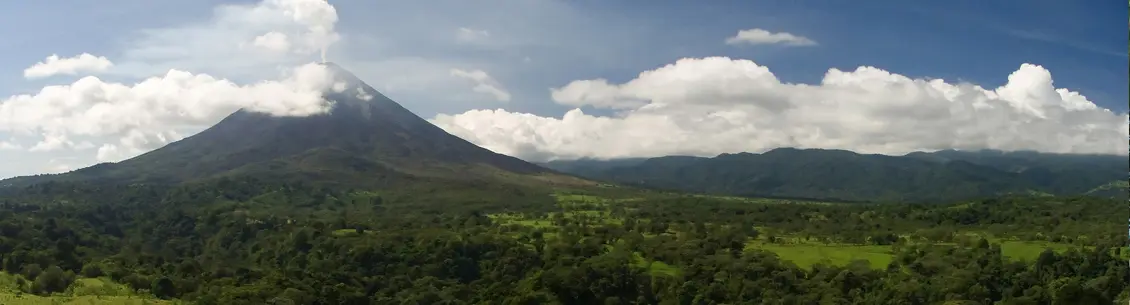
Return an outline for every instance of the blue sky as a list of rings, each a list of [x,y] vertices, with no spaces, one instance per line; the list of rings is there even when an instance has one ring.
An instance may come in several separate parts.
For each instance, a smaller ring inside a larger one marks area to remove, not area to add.
[[[833,138],[834,122],[794,122],[792,126],[821,126],[771,134],[734,134],[739,141],[778,143],[741,146],[706,143],[665,145],[661,138],[636,147],[617,147],[607,156],[597,149],[612,137],[547,139],[562,133],[590,134],[597,131],[572,131],[562,115],[577,107],[588,116],[616,118],[628,125],[630,113],[647,114],[648,109],[607,107],[591,101],[564,101],[551,95],[551,88],[562,89],[575,81],[605,79],[612,85],[628,83],[644,72],[675,63],[679,59],[717,56],[750,61],[769,69],[781,83],[819,84],[831,68],[851,72],[864,65],[915,79],[941,78],[952,84],[969,82],[991,90],[1004,85],[1023,63],[1039,65],[1051,73],[1055,87],[1082,93],[1093,104],[1122,115],[1128,108],[1127,12],[1119,2],[1033,0],[1020,2],[980,1],[739,1],[517,1],[394,1],[330,0],[337,16],[336,31],[342,38],[328,49],[329,59],[339,63],[410,110],[457,135],[496,151],[529,158],[646,156],[677,153],[707,155],[736,150],[762,150],[774,145],[813,146],[800,139],[814,133]],[[279,69],[318,59],[316,55],[290,56],[274,61],[226,56],[233,44],[212,43],[201,37],[228,35],[233,25],[216,22],[217,5],[256,6],[260,1],[173,0],[157,1],[111,0],[94,2],[17,1],[0,3],[0,51],[0,103],[17,94],[35,94],[45,85],[70,84],[82,75],[24,79],[23,70],[52,54],[68,57],[84,53],[107,57],[115,66],[97,75],[102,81],[129,84],[176,69],[226,78],[241,84],[277,78]],[[882,144],[849,140],[823,139],[841,148],[884,152],[905,149],[975,148],[980,147],[1090,152],[1105,137],[1083,133],[1013,141],[1006,135],[961,133],[945,143]],[[0,177],[77,168],[98,162],[94,149],[109,143],[124,146],[125,131],[82,138],[72,134],[70,148],[48,151],[0,150]],[[728,44],[723,41],[746,28],[803,36],[818,43],[814,46]],[[468,77],[452,77],[451,69],[489,73],[488,82],[508,93],[506,100],[473,89]],[[516,135],[495,134],[471,128],[467,121],[472,119],[517,124],[527,129]],[[0,117],[0,142],[9,134],[19,147],[32,147],[42,138],[3,129],[5,118]],[[168,128],[183,136],[196,132],[221,117],[212,117]],[[681,117],[668,117],[684,138],[697,138]],[[964,125],[1011,115],[960,116]],[[486,117],[467,114],[474,110],[504,109],[506,113]],[[1079,128],[1095,117],[1083,114],[1071,116]],[[178,50],[174,58],[138,50]],[[514,121],[518,113],[552,120]],[[136,147],[142,151],[162,146],[167,139]],[[711,113],[742,108],[744,104],[711,109]],[[1075,144],[1051,145],[1040,141],[1083,141]],[[608,123],[607,129],[644,128]],[[1047,123],[1038,127],[1050,130],[1064,127]],[[942,122],[922,129],[943,130]],[[766,131],[766,123],[749,128]],[[535,142],[513,142],[525,136]]]
[[[1099,105],[1122,111],[1127,110],[1127,15],[1122,3],[1113,1],[1091,2],[1036,0],[1019,5],[1015,2],[987,1],[744,1],[681,2],[677,5],[640,5],[638,1],[617,2],[610,6],[608,1],[581,1],[586,9],[606,13],[610,19],[631,20],[648,33],[646,44],[624,49],[620,55],[647,54],[626,64],[629,68],[602,71],[626,79],[643,70],[670,62],[679,57],[721,55],[753,59],[768,66],[784,81],[817,83],[828,68],[851,69],[858,66],[874,66],[909,76],[961,79],[984,85],[999,85],[1005,82],[1004,77],[1023,63],[1041,64],[1053,72],[1057,86],[1081,90]],[[715,43],[735,30],[753,27],[802,34],[820,42],[822,47],[799,50],[775,48],[733,48]]]

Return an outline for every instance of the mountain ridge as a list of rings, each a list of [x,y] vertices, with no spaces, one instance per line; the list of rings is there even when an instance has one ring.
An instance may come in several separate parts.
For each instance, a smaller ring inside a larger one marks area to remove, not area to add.
[[[668,156],[642,159],[634,158],[627,162],[620,160],[587,160],[576,162],[560,160],[540,164],[551,168],[591,179],[634,186],[728,195],[860,201],[908,201],[927,202],[960,200],[1005,194],[1044,193],[1060,195],[1103,194],[1120,198],[1129,196],[1124,192],[1110,191],[1099,193],[1090,190],[1125,178],[1124,171],[1130,164],[1124,156],[1056,154],[1023,151],[1009,152],[990,150],[967,151],[947,150],[932,152],[915,152],[900,156],[855,153],[847,150],[778,148],[762,153],[723,153],[714,157]]]

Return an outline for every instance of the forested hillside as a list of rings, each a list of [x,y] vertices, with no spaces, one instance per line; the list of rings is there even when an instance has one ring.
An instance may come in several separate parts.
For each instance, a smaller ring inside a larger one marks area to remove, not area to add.
[[[1094,195],[1128,199],[1125,186],[1102,192],[1090,191],[1125,179],[1130,163],[1125,156],[1048,154],[1032,152],[962,151],[947,150],[931,153],[914,153],[903,156],[867,155],[841,150],[803,149],[781,148],[758,154],[746,153],[724,154],[711,158],[680,156],[661,157],[644,160],[588,160],[548,162],[543,165],[557,170],[594,179],[646,187],[712,194],[808,198],[831,200],[904,202],[945,202],[1007,194]]]

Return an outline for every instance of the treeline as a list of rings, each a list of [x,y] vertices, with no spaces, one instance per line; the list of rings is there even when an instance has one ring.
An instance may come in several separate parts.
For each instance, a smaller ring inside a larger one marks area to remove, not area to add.
[[[149,186],[110,187],[63,184],[36,187],[0,199],[0,257],[4,271],[22,276],[27,293],[46,294],[65,290],[76,277],[107,277],[157,297],[182,299],[201,304],[935,304],[945,301],[963,301],[955,304],[1108,304],[1127,294],[1127,263],[1119,258],[1125,241],[1121,229],[1124,204],[1111,200],[1013,197],[942,206],[906,205],[776,204],[684,197],[645,198],[592,205],[608,212],[565,216],[549,197],[532,191],[495,192],[449,189],[432,192],[364,192],[298,185],[273,185],[250,180],[229,180],[220,183],[168,189]],[[748,248],[746,242],[762,234],[825,237],[841,242],[872,243],[891,235],[895,260],[887,266],[870,266],[861,261],[847,266],[819,265],[804,269],[772,253]],[[933,231],[992,230],[1032,238],[1061,235],[1088,246],[1061,253],[1046,251],[1033,261],[1018,261],[1002,256],[1000,246],[986,240],[929,235]],[[537,228],[505,225],[489,216],[502,212],[547,216],[554,226]],[[671,264],[670,270],[656,270],[657,263]]]

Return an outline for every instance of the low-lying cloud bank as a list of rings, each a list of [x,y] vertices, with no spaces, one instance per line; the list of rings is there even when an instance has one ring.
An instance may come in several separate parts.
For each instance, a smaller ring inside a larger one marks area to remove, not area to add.
[[[829,70],[820,84],[793,84],[780,82],[768,68],[749,60],[718,57],[682,59],[658,69],[642,72],[637,78],[618,85],[603,79],[579,80],[550,91],[555,102],[575,107],[559,118],[496,110],[474,110],[452,115],[438,115],[429,121],[453,134],[500,153],[536,161],[559,159],[644,157],[668,155],[710,156],[731,152],[758,152],[780,147],[847,149],[865,153],[897,154],[953,148],[968,149],[1032,150],[1061,153],[1128,154],[1129,117],[1096,106],[1080,93],[1054,87],[1051,73],[1039,65],[1025,64],[1008,76],[1007,84],[992,90],[974,84],[948,82],[941,79],[914,79],[873,67],[859,67],[853,71]],[[579,109],[584,106],[618,110],[613,116],[592,116]]]

